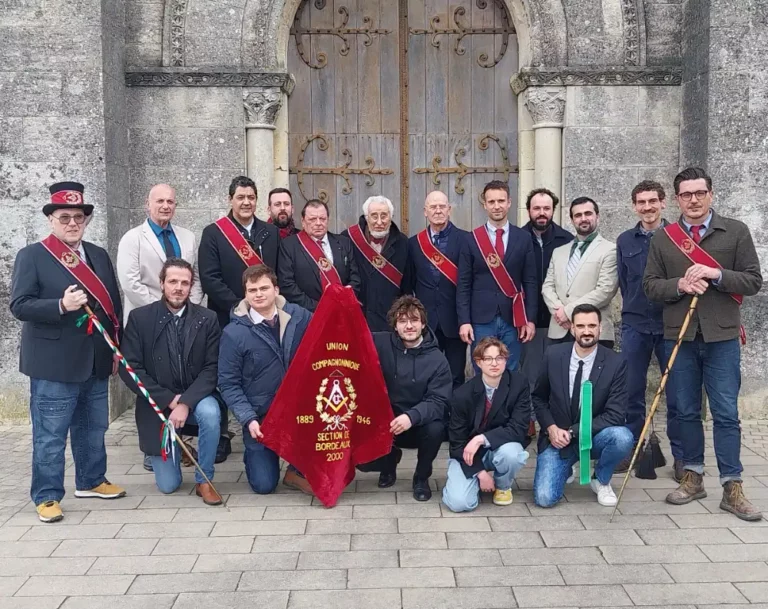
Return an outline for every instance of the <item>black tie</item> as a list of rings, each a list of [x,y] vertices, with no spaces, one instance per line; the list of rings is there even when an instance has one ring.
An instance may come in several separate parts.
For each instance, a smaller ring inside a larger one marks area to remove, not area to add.
[[[163,246],[167,258],[172,258],[176,257],[175,250],[172,243],[170,239],[170,231],[166,229],[161,230]]]
[[[265,323],[271,328],[274,328],[277,324],[279,319],[277,314],[270,319],[269,320],[265,319]]]
[[[574,381],[573,389],[571,397],[571,406],[572,420],[574,423],[578,421],[579,417],[580,403],[580,396],[584,362],[581,359],[578,364],[578,369]]]

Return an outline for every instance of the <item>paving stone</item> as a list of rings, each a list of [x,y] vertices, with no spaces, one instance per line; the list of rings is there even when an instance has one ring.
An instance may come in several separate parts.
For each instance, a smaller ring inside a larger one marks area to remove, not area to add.
[[[256,537],[252,549],[253,553],[269,552],[277,550],[289,552],[318,551],[346,551],[350,549],[350,535],[278,535],[274,536],[268,536]]]
[[[248,536],[240,537],[224,537],[178,538],[164,539],[151,553],[156,556],[163,555],[206,554],[227,554],[250,553],[254,537]]]
[[[488,587],[486,588],[476,588],[406,589],[402,590],[402,609],[505,609],[517,606],[510,587],[493,588]]]
[[[57,527],[56,526],[42,527],[33,527],[24,536],[22,541],[41,540],[93,539],[107,539],[114,538],[123,525],[117,524],[110,525],[77,525]]]
[[[366,492],[364,493],[356,492],[354,493],[345,493],[340,496],[336,506],[362,505],[393,505],[398,503],[396,493],[392,492]],[[322,505],[320,501],[315,497],[312,502],[313,505]]]
[[[455,513],[449,510],[444,504],[440,504],[443,518],[459,518],[463,519],[470,518],[497,517],[517,517],[530,516],[531,514],[528,508],[527,504],[517,503],[507,506],[497,506],[492,503],[480,503],[476,509],[471,512]]]
[[[549,516],[578,516],[584,514],[605,514],[610,515],[612,508],[604,507],[596,503],[568,503],[562,501],[551,508],[544,508],[531,504],[526,504],[532,516],[542,517]]]
[[[768,544],[745,544],[722,544],[714,546],[702,545],[700,549],[712,562],[737,562],[768,561]]]
[[[329,509],[322,506],[317,506],[295,507],[287,506],[273,507],[271,506],[266,508],[263,518],[263,520],[281,520],[332,519],[348,519],[352,518],[353,506],[339,506]]]
[[[708,557],[704,552],[705,546],[701,549],[695,546],[685,546],[681,545],[665,546],[639,546],[635,547],[607,546],[600,548],[602,555],[609,564],[639,564],[696,563],[709,562]]]
[[[633,565],[570,565],[559,565],[559,569],[566,584],[571,585],[616,584],[641,583],[675,583],[661,565],[653,564]]]
[[[19,557],[41,557],[50,556],[56,548],[60,545],[61,541],[32,542],[34,541],[12,541],[0,543],[0,557],[6,557],[10,558]]]
[[[286,609],[289,595],[288,591],[267,591],[261,592],[252,591],[248,592],[226,592],[204,593],[180,593],[172,609],[253,609],[257,607],[261,609]]]
[[[667,572],[671,575],[675,582],[689,583],[724,582],[739,582],[768,581],[768,566],[763,562],[734,562],[732,563],[690,564],[677,564],[663,565]]]
[[[578,531],[542,531],[541,535],[547,547],[575,547],[598,546],[607,546],[616,545],[620,546],[643,545],[643,542],[633,530],[618,530]]]
[[[498,550],[490,549],[437,550],[426,550],[404,549],[400,551],[400,567],[460,567],[483,566],[489,567],[502,565],[501,558]]]
[[[736,584],[736,588],[752,603],[753,602],[765,601],[768,597],[768,582],[762,581],[763,582],[747,583],[742,583]]]
[[[397,520],[399,533],[434,532],[452,532],[491,531],[491,527],[487,518],[481,517],[479,518],[465,518],[461,519],[451,518],[401,518]]]
[[[521,550],[517,549],[500,549],[500,554],[503,564],[508,566],[529,565],[588,564],[605,564],[600,551],[595,547],[586,547],[582,548],[537,548]]]
[[[214,527],[213,523],[164,523],[154,523],[124,524],[117,535],[118,539],[126,538],[130,539],[135,538],[154,538],[169,537],[173,538],[186,537],[205,537],[209,535]]]
[[[445,567],[415,567],[411,568],[373,569],[348,569],[348,589],[366,589],[426,587],[430,588],[451,587],[456,585],[452,569]]]
[[[347,570],[324,569],[322,570],[280,571],[251,571],[243,573],[237,591],[264,590],[333,590],[347,589]]]
[[[533,532],[496,532],[484,533],[481,532],[477,533],[447,533],[448,548],[452,549],[475,548],[534,548],[543,546],[542,538],[539,533]]]
[[[171,522],[179,511],[176,509],[147,509],[137,510],[101,511],[94,511],[88,512],[83,521],[83,524],[93,525],[98,524],[127,524],[150,523],[164,523]],[[65,521],[69,519],[70,513],[67,511]]]
[[[411,518],[434,517],[441,517],[440,505],[435,501],[427,503],[392,505],[357,505],[353,507],[353,517],[357,519],[362,518],[368,519],[373,518]]]
[[[651,514],[667,514],[671,515],[690,514],[706,514],[710,512],[699,502],[695,501],[685,505],[674,505],[661,501],[655,501],[653,502],[633,502],[621,503],[618,509],[619,513],[626,515]],[[604,508],[605,513],[610,513],[611,508]]]
[[[730,528],[731,532],[735,535],[742,541],[746,543],[768,543],[768,528],[748,527],[743,528]]]
[[[63,540],[52,555],[56,557],[79,556],[130,556],[149,555],[158,543],[159,539],[125,540],[112,539],[95,542],[87,540]]]
[[[556,566],[536,566],[502,567],[483,566],[479,567],[461,567],[454,569],[458,587],[531,586],[539,586],[565,584]]]
[[[62,596],[53,596],[43,597],[37,596],[35,597],[8,597],[2,599],[2,605],[3,609],[59,609],[65,601],[66,597]],[[170,609],[170,605],[159,605],[160,608]],[[73,609],[74,605],[69,605],[68,609]]]
[[[306,521],[306,534],[341,534],[394,533],[398,533],[398,521],[394,519],[346,519],[342,520],[310,520]],[[440,519],[423,519],[426,520],[442,520]],[[412,519],[402,519],[406,522]]]
[[[729,528],[733,529],[738,526],[739,521],[735,521],[732,514],[722,512],[718,514],[669,515],[670,517],[680,529],[686,529]],[[748,528],[752,529],[764,527],[768,527],[768,521],[762,520],[748,523]]]
[[[26,533],[30,530],[31,526],[9,526],[5,525],[0,528],[0,542],[11,541],[17,541]]]
[[[242,507],[248,507],[293,506],[309,506],[313,498],[302,493],[278,493],[267,495],[252,494],[248,495],[233,495],[227,503],[227,508]]]
[[[20,590],[27,578],[26,576],[8,577],[0,576],[0,597],[11,596]],[[45,593],[41,591],[41,595]]]
[[[291,593],[287,609],[401,609],[401,591],[396,589],[380,589],[376,590],[341,590],[330,593],[319,591],[297,591]]]
[[[256,554],[222,554],[200,555],[194,565],[193,572],[252,571],[271,570],[295,570],[298,557],[298,552],[267,552]]]
[[[109,595],[120,595],[125,594],[134,579],[134,575],[117,575],[83,576],[63,575],[59,576],[31,576],[16,594],[18,596],[34,596],[61,595],[72,596]]]
[[[670,531],[660,530],[638,530],[637,533],[647,545],[701,545],[724,544],[738,543],[740,541],[729,529],[707,529],[699,530],[691,529]]]
[[[675,529],[678,527],[669,516],[661,514],[657,515],[629,515],[617,514],[613,522],[609,522],[610,517],[606,515],[587,515],[579,516],[580,521],[587,530],[631,529]]]
[[[178,510],[173,522],[206,522],[211,521],[215,522],[219,521],[223,522],[230,521],[256,521],[261,519],[266,508],[264,507],[237,507],[235,508],[227,506],[227,510],[215,510],[208,508],[182,508]]]
[[[300,552],[297,569],[339,569],[362,568],[391,568],[401,566],[412,566],[399,563],[397,550],[383,550],[379,551],[358,551],[336,552]],[[431,565],[417,565],[421,566],[433,566]]]
[[[146,496],[139,506],[139,509],[146,509],[150,508],[154,509],[163,508],[198,508],[205,505],[200,498],[196,496],[177,494],[166,495],[162,494]],[[208,509],[222,511],[226,510],[226,506],[212,506]],[[221,495],[226,505],[229,495]]]
[[[544,586],[522,587],[513,586],[513,591],[519,607],[609,607],[628,606],[633,604],[621,586],[594,585],[596,586]]]
[[[579,530],[584,528],[579,519],[574,516],[544,516],[540,517],[491,517],[488,519],[493,531],[534,531],[557,530],[566,530],[570,531]]]
[[[351,546],[351,550],[377,550],[400,549],[443,549],[447,548],[447,541],[444,533],[438,532],[428,533],[388,534],[368,534],[352,535]]]
[[[283,535],[304,534],[306,527],[306,520],[296,520],[274,521],[231,521],[217,522],[210,533],[210,537],[234,537],[248,535]],[[180,522],[179,526],[183,526]]]
[[[85,575],[96,559],[88,557],[58,558],[16,558],[0,558],[0,575],[7,576],[60,575]]]
[[[88,575],[117,574],[150,574],[183,573],[190,572],[197,559],[196,555],[176,555],[167,557],[163,556],[131,556],[109,557],[99,557],[88,571]]]
[[[22,512],[15,514],[5,522],[2,528],[0,528],[0,534],[7,527],[49,526],[50,523],[43,523],[39,518],[36,512],[30,511],[28,512]],[[83,521],[90,512],[84,511],[65,511],[65,518],[57,524],[57,527],[74,525],[83,523]],[[85,523],[83,524],[93,524],[91,523]]]
[[[664,606],[685,603],[742,603],[746,602],[745,596],[740,593],[738,589],[729,583],[711,583],[679,584],[628,584],[623,587],[634,603],[641,605],[655,604]]]
[[[79,512],[85,511],[122,510],[131,510],[136,509],[144,500],[146,497],[128,494],[127,496],[113,500],[106,500],[95,498],[76,498],[71,502],[67,502],[62,505],[66,519],[67,508],[70,507]],[[34,511],[33,506],[30,510]]]
[[[170,609],[176,598],[176,594],[154,594],[150,595],[104,596],[75,596],[69,597],[62,606],[62,609],[103,609],[108,606],[111,609]]]
[[[224,572],[222,573],[196,573],[145,575],[138,575],[128,591],[129,594],[180,593],[189,592],[234,591],[242,574],[238,572]]]

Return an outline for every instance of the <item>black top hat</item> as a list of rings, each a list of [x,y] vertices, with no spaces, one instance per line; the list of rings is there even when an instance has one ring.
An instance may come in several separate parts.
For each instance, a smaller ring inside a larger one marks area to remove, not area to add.
[[[51,198],[50,202],[43,207],[43,213],[47,216],[57,209],[81,209],[87,217],[93,213],[94,205],[84,203],[84,186],[77,182],[60,182],[54,184],[49,187]]]

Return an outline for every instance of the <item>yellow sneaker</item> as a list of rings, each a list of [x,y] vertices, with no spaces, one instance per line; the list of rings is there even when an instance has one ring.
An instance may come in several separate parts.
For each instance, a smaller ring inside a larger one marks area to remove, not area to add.
[[[493,504],[502,506],[511,505],[513,502],[513,495],[511,489],[504,490],[496,489],[493,496]]]
[[[40,521],[47,523],[51,523],[59,521],[63,519],[63,514],[58,501],[48,501],[36,506],[36,508]]]
[[[105,481],[95,488],[88,490],[75,490],[75,497],[80,498],[90,498],[113,499],[122,497],[126,495],[126,491],[124,489],[105,480]]]

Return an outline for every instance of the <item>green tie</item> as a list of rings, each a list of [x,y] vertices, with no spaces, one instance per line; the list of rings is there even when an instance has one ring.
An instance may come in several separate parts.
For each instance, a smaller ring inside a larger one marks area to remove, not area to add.
[[[579,241],[576,239],[572,242],[572,246],[569,257],[573,255],[577,247],[581,248],[580,249],[580,253],[582,256],[589,245],[598,235],[597,231],[595,231],[587,236],[583,241]]]
[[[592,441],[592,382],[588,380],[582,384],[581,391],[581,401],[579,431],[579,459],[580,485],[586,485],[590,483],[590,473]]]

